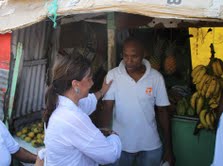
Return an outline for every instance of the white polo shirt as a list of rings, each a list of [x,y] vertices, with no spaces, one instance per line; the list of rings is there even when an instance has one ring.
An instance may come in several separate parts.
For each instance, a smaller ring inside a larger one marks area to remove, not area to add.
[[[213,166],[222,166],[223,164],[223,113],[222,113],[220,118],[219,121],[216,137],[215,147],[214,158],[212,165]]]
[[[157,70],[152,69],[148,61],[144,59],[143,62],[146,67],[145,73],[139,81],[135,82],[127,73],[123,61],[121,61],[120,65],[108,72],[107,77],[107,81],[112,79],[113,81],[111,86],[109,90],[104,97],[103,100],[115,100],[115,104],[113,114],[113,122],[112,126],[114,131],[115,131],[119,134],[122,144],[122,150],[127,152],[134,153],[134,152],[152,150],[159,148],[161,146],[161,142],[157,131],[157,127],[155,117],[154,105],[161,106],[167,106],[170,104],[168,99],[166,90],[164,80],[161,74]]]
[[[121,150],[121,144],[120,140],[118,136],[113,134],[106,138],[100,131],[92,122],[88,115],[93,112],[96,108],[97,99],[94,94],[89,94],[87,98],[81,99],[77,107],[70,99],[62,96],[59,96],[58,106],[57,107],[50,117],[48,126],[46,130],[45,140],[44,141],[46,149],[45,148],[46,160],[47,166],[95,166],[99,164],[106,164],[115,162],[120,156]]]
[[[12,154],[16,153],[19,149],[20,147],[19,145],[13,138],[6,127],[2,122],[1,120],[0,122],[0,166],[9,166],[11,162],[11,154]]]

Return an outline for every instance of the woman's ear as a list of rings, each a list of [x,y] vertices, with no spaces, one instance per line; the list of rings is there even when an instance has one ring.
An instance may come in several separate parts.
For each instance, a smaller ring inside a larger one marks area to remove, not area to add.
[[[75,87],[79,87],[79,81],[75,80],[74,81],[73,79],[72,84],[73,89]]]

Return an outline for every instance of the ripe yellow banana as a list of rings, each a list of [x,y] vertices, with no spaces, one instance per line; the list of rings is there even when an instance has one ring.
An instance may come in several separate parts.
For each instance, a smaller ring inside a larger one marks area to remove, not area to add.
[[[216,102],[219,103],[219,102],[222,94],[221,89],[216,97]]]
[[[199,123],[197,126],[198,129],[201,129],[205,127],[201,124],[203,123]]]
[[[199,97],[196,102],[196,111],[198,115],[199,115],[199,114],[203,107],[204,103],[204,97],[203,96],[199,96]]]
[[[206,74],[206,68],[204,67],[202,67],[196,74],[193,78],[193,83],[196,84],[200,82],[201,82],[201,78]]]
[[[221,91],[220,83],[219,80],[216,80],[216,84],[215,89],[213,92],[213,96],[214,96],[218,95],[219,91]]]
[[[214,109],[218,107],[218,104],[217,103],[213,103],[209,105],[210,107],[210,108]]]
[[[196,106],[195,108],[196,104],[196,101],[199,95],[198,91],[196,91],[191,97],[190,102],[191,106],[195,111]]]
[[[211,112],[207,112],[209,113],[206,113],[205,118],[205,120],[209,128],[213,130],[214,128],[214,122],[215,121],[211,120],[211,116],[212,116]]]
[[[217,59],[215,63],[216,63],[216,67],[217,73],[218,75],[216,76],[221,76],[223,73],[223,68],[221,64],[221,60],[219,59]]]
[[[205,82],[203,87],[201,91],[202,96],[205,96],[211,81],[212,81],[213,77],[211,75],[208,80]]]
[[[197,85],[196,83],[196,89],[199,91],[201,91],[206,81],[209,79],[210,75],[206,74],[205,74],[202,79]]]
[[[210,108],[214,109],[218,107],[219,105],[219,103],[221,95],[221,91],[219,91],[217,95],[213,96],[209,101],[208,104]]]
[[[192,70],[191,74],[192,78],[196,75],[199,70],[205,66],[203,65],[199,65],[197,66]]]
[[[217,104],[217,96],[213,96],[209,101],[208,104],[210,105],[214,103]]]
[[[205,96],[206,98],[210,98],[213,94],[215,90],[217,82],[215,78],[213,78],[210,83],[206,92]]]
[[[216,60],[212,63],[211,67],[212,67],[213,74],[216,76],[218,76],[217,65]]]
[[[199,118],[201,123],[204,127],[205,128],[207,129],[208,127],[208,125],[206,121],[205,117],[207,113],[207,111],[208,110],[205,109],[201,110],[201,111],[199,115]]]

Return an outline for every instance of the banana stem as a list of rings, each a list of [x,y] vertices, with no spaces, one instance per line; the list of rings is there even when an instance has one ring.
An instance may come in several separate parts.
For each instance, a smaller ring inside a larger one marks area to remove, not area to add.
[[[210,44],[211,54],[211,58],[209,59],[214,59],[215,55],[215,52],[213,43]]]

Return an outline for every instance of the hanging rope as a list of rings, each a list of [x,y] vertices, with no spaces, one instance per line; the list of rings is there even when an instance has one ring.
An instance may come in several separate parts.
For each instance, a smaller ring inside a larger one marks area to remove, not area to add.
[[[48,12],[50,16],[49,15],[50,20],[54,21],[53,22],[53,27],[56,28],[57,24],[56,20],[57,18],[58,3],[58,0],[53,0],[51,4],[48,8]]]

